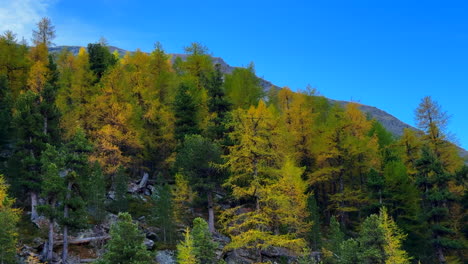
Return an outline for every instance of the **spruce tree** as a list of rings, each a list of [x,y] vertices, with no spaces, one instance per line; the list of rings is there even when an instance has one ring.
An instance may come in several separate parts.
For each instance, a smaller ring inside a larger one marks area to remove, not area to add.
[[[321,246],[321,237],[320,222],[319,209],[314,194],[312,193],[313,194],[309,194],[307,201],[307,207],[309,214],[309,221],[312,222],[312,226],[309,232],[308,237],[309,242],[312,250],[316,251],[320,250]]]
[[[173,245],[175,241],[176,237],[176,229],[174,213],[174,208],[172,194],[171,189],[169,184],[165,183],[161,183],[156,186],[156,191],[153,193],[152,198],[154,206],[152,212],[152,221],[155,226],[159,228],[159,235],[162,239],[162,242],[167,245]]]
[[[175,167],[180,169],[183,174],[186,175],[193,189],[199,193],[205,193],[208,206],[209,226],[211,232],[214,232],[214,203],[213,192],[218,185],[222,183],[222,174],[216,166],[222,164],[221,155],[221,149],[217,144],[199,135],[189,135],[185,137],[183,144],[180,147],[176,159]]]
[[[132,220],[131,215],[127,213],[119,213],[117,222],[112,225],[110,232],[111,237],[106,246],[107,251],[105,252],[103,256],[97,263],[102,264],[146,264],[153,263],[150,254],[147,250],[143,242],[144,240],[144,236],[141,231],[138,230],[137,224],[133,223]]]
[[[90,68],[95,74],[97,78],[97,82],[100,80],[108,68],[116,64],[116,59],[105,44],[106,43],[91,43],[87,45],[87,50],[89,54],[89,60]]]
[[[89,155],[92,150],[92,146],[86,138],[83,130],[79,129],[73,137],[64,147],[65,162],[64,165],[64,184],[66,189],[64,195],[62,203],[63,211],[63,215],[59,218],[63,231],[63,241],[62,260],[66,263],[68,256],[68,235],[70,229],[78,229],[84,227],[86,222],[85,193],[85,189],[90,178],[88,176],[90,170],[88,160]]]
[[[430,243],[433,247],[439,263],[446,263],[446,259],[447,251],[453,249],[458,249],[462,247],[461,243],[452,237],[455,232],[452,227],[449,220],[450,219],[449,204],[455,201],[456,196],[449,190],[449,182],[454,179],[454,175],[446,171],[442,163],[433,151],[427,147],[423,147],[421,158],[416,161],[416,167],[418,171],[416,182],[422,193],[422,204],[423,216],[428,225],[428,232],[430,236]]]
[[[90,171],[89,178],[86,184],[85,195],[86,196],[87,208],[90,216],[93,223],[100,224],[102,223],[105,217],[106,213],[105,207],[106,193],[105,179],[100,166],[96,161],[91,167]]]
[[[208,104],[208,111],[210,116],[208,126],[206,132],[207,137],[224,145],[229,144],[226,133],[229,131],[228,126],[229,112],[231,109],[231,103],[229,102],[224,90],[223,79],[223,75],[219,64],[215,64],[215,70],[210,79],[209,85],[207,86],[208,96],[209,96],[207,104]]]
[[[193,220],[193,228],[191,234],[193,241],[194,253],[199,264],[200,263],[212,264],[216,263],[216,258],[215,251],[218,246],[213,240],[207,222],[203,219],[198,217]]]
[[[128,180],[126,173],[123,167],[120,167],[117,172],[116,177],[115,175],[114,192],[115,196],[114,200],[111,205],[111,210],[112,210],[117,213],[124,212],[128,210],[127,184],[127,180]]]
[[[366,264],[385,264],[385,252],[384,247],[386,242],[385,240],[384,231],[381,227],[380,220],[378,216],[374,214],[366,218],[361,225],[360,229],[359,236],[357,240],[359,244],[359,248],[358,255],[359,263]]]
[[[188,135],[200,134],[201,131],[197,120],[197,116],[198,108],[194,99],[192,98],[189,85],[185,83],[181,83],[178,87],[176,93],[174,103],[174,110],[175,120],[174,124],[175,128],[174,135],[176,140],[180,142],[183,141],[184,137]]]

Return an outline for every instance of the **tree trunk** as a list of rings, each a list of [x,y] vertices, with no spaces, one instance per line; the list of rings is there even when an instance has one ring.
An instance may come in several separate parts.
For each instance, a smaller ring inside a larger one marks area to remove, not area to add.
[[[208,224],[210,232],[213,233],[215,232],[214,219],[214,209],[213,194],[211,190],[209,190],[207,195],[208,205]]]
[[[262,263],[263,262],[261,250],[262,249],[258,248],[256,249],[257,261],[258,263]]]
[[[66,223],[63,227],[63,245],[62,256],[62,260],[64,264],[67,264],[68,254],[68,226]],[[72,181],[69,181],[67,186],[67,190],[66,199],[64,205],[64,215],[65,222],[69,217],[69,209],[68,202],[71,198]]]
[[[37,205],[38,203],[38,194],[32,191],[30,192],[31,206],[31,221],[33,222],[37,219],[38,219]]]
[[[44,135],[47,135],[48,123],[47,117],[44,117],[43,120],[43,131]]]
[[[439,245],[437,249],[437,253],[438,259],[440,264],[446,264],[446,260],[442,249]]]
[[[344,226],[345,228],[345,217],[346,217],[345,213],[342,209],[344,206],[344,202],[342,201],[340,201],[340,205],[338,206],[342,207],[340,209],[339,215],[340,213],[340,222],[343,228]],[[341,195],[344,191],[344,182],[343,177],[341,174],[339,177],[339,192]]]
[[[52,263],[53,256],[54,242],[54,219],[50,218],[52,219],[49,219],[49,228],[48,239],[46,255],[46,261],[47,259],[49,263]]]
[[[140,190],[144,188],[144,186],[145,188],[148,181],[149,175],[149,174],[145,172],[143,175],[143,176],[139,184],[139,188]]]

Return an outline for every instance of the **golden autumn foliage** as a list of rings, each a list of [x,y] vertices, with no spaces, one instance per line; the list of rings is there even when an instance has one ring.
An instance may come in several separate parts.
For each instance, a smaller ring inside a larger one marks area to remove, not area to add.
[[[403,248],[402,244],[406,237],[406,235],[401,232],[396,224],[393,219],[389,216],[385,207],[381,209],[379,217],[381,227],[384,231],[384,241],[385,239],[384,249],[386,256],[385,264],[409,264],[411,259]]]
[[[257,107],[252,106],[247,110],[239,109],[234,111],[232,125],[233,131],[230,135],[232,139],[237,143],[233,146],[229,147],[229,154],[225,166],[231,170],[232,174],[225,184],[233,189],[233,195],[237,198],[252,196],[257,196],[257,190],[266,183],[268,183],[271,177],[268,172],[269,168],[273,168],[279,164],[281,159],[281,153],[278,152],[279,146],[276,140],[278,135],[279,121],[274,117],[272,108],[268,108],[264,102],[260,101]]]
[[[18,241],[18,234],[16,226],[19,220],[20,214],[20,210],[12,207],[13,202],[14,204],[14,199],[10,199],[7,195],[7,186],[2,174],[0,176],[0,232],[1,236],[0,241],[0,263],[14,263],[16,254],[16,245]]]

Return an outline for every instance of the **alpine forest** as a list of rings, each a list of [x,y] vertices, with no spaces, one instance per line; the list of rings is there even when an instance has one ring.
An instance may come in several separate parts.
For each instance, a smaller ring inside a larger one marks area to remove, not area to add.
[[[206,46],[197,42],[186,45],[183,54],[167,54],[159,41],[150,53],[140,51],[124,52],[108,45],[104,39],[73,51],[65,47],[53,50],[56,31],[50,18],[43,18],[32,33],[33,42],[20,41],[11,30],[0,36],[0,264],[27,263],[58,263],[139,264],[162,263],[196,264],[247,263],[400,264],[468,264],[468,166],[446,127],[450,115],[428,95],[413,106],[417,128],[407,128],[398,136],[389,132],[384,125],[362,110],[359,103],[340,104],[326,98],[310,87],[301,91],[265,85],[255,72],[255,66],[228,68],[215,60]]]

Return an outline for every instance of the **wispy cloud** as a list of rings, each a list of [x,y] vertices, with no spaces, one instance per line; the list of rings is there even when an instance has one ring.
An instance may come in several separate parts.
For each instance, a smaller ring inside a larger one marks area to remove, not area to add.
[[[48,8],[57,0],[0,0],[0,34],[7,30],[10,30],[17,34],[18,39],[24,38],[29,41],[33,29],[35,28],[36,24],[42,17],[47,15]]]

